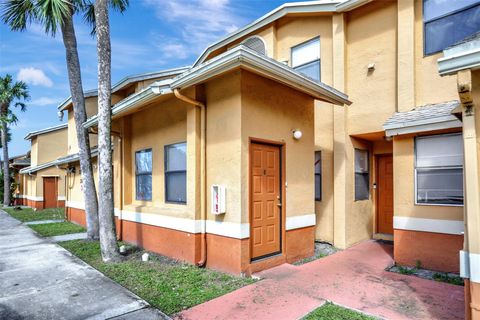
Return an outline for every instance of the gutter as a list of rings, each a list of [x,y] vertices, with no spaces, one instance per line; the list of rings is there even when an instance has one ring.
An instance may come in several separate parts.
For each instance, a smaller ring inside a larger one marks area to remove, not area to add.
[[[206,225],[207,220],[206,213],[206,143],[206,105],[202,102],[195,100],[180,93],[180,89],[176,88],[172,90],[175,96],[175,97],[182,101],[200,108],[200,130],[201,132],[200,141],[200,199],[201,217],[200,217],[202,225],[201,232],[202,233],[201,240],[201,255],[200,259],[196,264],[197,266],[202,267],[206,266],[207,256]]]
[[[112,117],[116,115],[132,109],[138,105],[136,104],[149,102],[159,95],[169,94],[173,92],[168,86],[169,81],[164,80],[150,86],[136,94],[132,95],[121,101],[112,107]],[[87,120],[83,125],[84,128],[87,129],[92,127],[98,124],[98,116],[96,115]]]
[[[277,61],[261,55],[242,45],[240,45],[219,56],[212,59],[205,63],[191,69],[180,76],[174,79],[170,86],[173,88],[184,88],[201,82],[234,68],[241,66],[253,72],[278,81],[286,85],[297,89],[301,88],[303,92],[308,94],[320,100],[326,101],[338,105],[350,105],[352,102],[348,100],[347,95],[323,83],[314,81],[285,65]]]
[[[475,48],[475,49],[462,52],[455,54],[451,56],[446,56],[437,60],[438,64],[439,73],[441,76],[450,75],[464,69],[476,69],[480,68],[480,48]]]

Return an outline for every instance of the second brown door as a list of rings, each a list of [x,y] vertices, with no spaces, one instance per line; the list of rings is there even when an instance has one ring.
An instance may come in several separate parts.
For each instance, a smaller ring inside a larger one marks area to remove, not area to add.
[[[57,178],[55,177],[44,177],[43,179],[43,183],[44,191],[43,189],[44,199],[44,208],[53,208],[57,207]]]
[[[250,201],[251,247],[252,255],[252,259],[260,258],[266,256],[281,252],[281,197],[280,156],[280,147],[272,145],[252,143],[250,151],[251,180]]]
[[[393,234],[393,215],[394,211],[393,188],[393,159],[392,155],[382,155],[377,157],[377,213],[377,232],[385,234]]]

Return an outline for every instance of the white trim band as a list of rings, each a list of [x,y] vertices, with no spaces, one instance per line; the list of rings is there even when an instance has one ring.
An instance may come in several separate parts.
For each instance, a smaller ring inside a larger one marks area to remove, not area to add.
[[[201,233],[201,220],[194,220],[185,218],[181,218],[149,213],[144,213],[128,211],[122,211],[121,214],[122,215],[121,219],[124,220],[140,223],[182,231],[192,233]]]
[[[85,210],[85,207],[84,202],[80,201],[75,201],[67,200],[65,206],[68,207],[83,210]]]
[[[469,253],[468,251],[460,250],[460,275],[462,278],[466,278],[473,282],[480,283],[480,254],[476,253]]]
[[[36,201],[42,201],[44,200],[43,196],[38,196],[40,197],[34,196],[25,195],[27,196],[23,197],[27,199],[27,200]]]
[[[66,197],[64,196],[58,196],[57,199],[59,201],[65,201],[66,199]]]
[[[222,221],[206,220],[206,233],[214,234],[222,236],[234,238],[239,239],[245,239],[250,237],[250,224],[248,223],[220,222]]]
[[[290,230],[302,228],[306,227],[315,226],[316,224],[316,215],[314,214],[307,214],[307,215],[288,217],[286,219],[286,230]]]
[[[429,232],[449,234],[460,235],[464,235],[464,222],[456,220],[450,220],[430,219],[409,217],[399,216],[394,216],[394,229]]]

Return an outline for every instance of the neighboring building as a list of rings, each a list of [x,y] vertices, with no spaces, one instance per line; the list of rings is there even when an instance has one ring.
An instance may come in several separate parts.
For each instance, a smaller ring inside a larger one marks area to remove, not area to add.
[[[56,166],[56,159],[65,155],[67,151],[67,123],[53,127],[47,128],[29,133],[24,139],[31,141],[30,162],[30,166],[23,168],[19,172],[22,176],[24,189],[23,194],[23,204],[31,207],[37,209],[64,207],[65,203],[65,172]]]
[[[444,76],[452,75],[456,80],[455,87],[461,104],[452,112],[463,121],[463,147],[465,154],[464,163],[465,209],[464,207],[465,237],[463,249],[460,253],[460,274],[465,280],[465,293],[466,319],[480,319],[480,32],[453,46],[444,50],[444,56],[438,60],[439,73]]]
[[[66,171],[67,176],[66,203],[66,212],[67,218],[71,221],[84,225],[86,224],[84,212],[84,202],[82,188],[82,183],[78,153],[78,139],[77,141],[75,122],[73,116],[73,108],[71,99],[70,97],[60,104],[59,109],[61,113],[67,112],[68,120],[68,143],[67,152],[62,158],[58,160],[57,165]],[[121,80],[112,86],[112,103],[113,105],[143,90],[156,81],[173,78],[189,69],[186,67],[177,68],[129,76]],[[91,117],[97,114],[98,107],[97,102],[97,90],[85,91],[85,100],[87,116]],[[96,156],[97,135],[93,130],[89,137],[93,157]],[[96,158],[93,159],[94,178],[97,182]],[[114,145],[115,150],[117,145]]]
[[[348,0],[302,2],[285,4],[208,47],[191,68],[175,78],[158,79],[132,94],[119,94],[113,98],[115,204],[119,237],[153,251],[196,263],[205,261],[209,267],[236,273],[248,273],[312,254],[314,239],[329,241],[341,249],[370,238],[394,240],[394,259],[401,264],[422,266],[433,270],[459,272],[459,253],[464,241],[464,222],[462,122],[451,113],[460,105],[455,75],[440,76],[437,71],[437,59],[443,55],[441,50],[480,30],[480,0],[451,1],[423,0],[382,1]],[[72,188],[72,209],[78,217],[84,216],[81,191]],[[93,116],[84,125],[95,132],[96,120]],[[69,109],[67,102],[60,109]]]
[[[15,189],[13,192],[13,205],[24,205],[24,194],[26,194],[25,186],[24,185],[23,178],[19,171],[24,168],[30,166],[30,154],[29,152],[25,154],[12,157],[9,160],[9,166],[12,171],[13,169],[14,185]]]

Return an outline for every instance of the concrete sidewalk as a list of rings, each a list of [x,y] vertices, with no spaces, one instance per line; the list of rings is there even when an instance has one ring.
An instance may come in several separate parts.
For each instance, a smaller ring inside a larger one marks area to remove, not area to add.
[[[387,319],[432,319],[459,320],[464,318],[464,298],[463,287],[385,271],[385,268],[393,264],[392,246],[372,241],[367,241],[333,255],[299,266],[286,264],[260,273],[261,281],[200,305],[196,306],[177,315],[176,319],[278,319],[299,319],[324,303],[328,301],[372,315]]]
[[[71,255],[68,251],[46,239],[39,237],[29,228],[0,210],[0,319],[106,319],[118,317],[120,319],[165,319],[164,315],[157,310],[149,307],[148,303],[105,276],[79,259]]]

